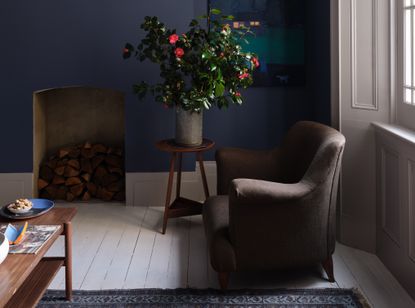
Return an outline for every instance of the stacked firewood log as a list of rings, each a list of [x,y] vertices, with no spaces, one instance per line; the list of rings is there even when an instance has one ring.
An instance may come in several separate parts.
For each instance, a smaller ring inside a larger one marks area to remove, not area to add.
[[[125,181],[124,158],[122,149],[118,148],[108,147],[102,144],[93,144],[87,142],[80,145],[61,148],[40,166],[38,183],[39,197],[48,199],[72,201],[76,199],[87,201],[93,198],[101,199],[107,201],[121,201],[125,200]]]

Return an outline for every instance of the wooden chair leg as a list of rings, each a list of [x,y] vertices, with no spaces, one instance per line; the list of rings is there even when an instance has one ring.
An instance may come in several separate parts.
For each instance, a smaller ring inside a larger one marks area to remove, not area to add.
[[[229,280],[229,276],[230,276],[228,272],[219,272],[218,274],[219,282],[221,290],[227,290]]]
[[[335,282],[333,266],[333,261],[332,256],[328,256],[330,257],[326,260],[322,262],[322,265],[328,277],[328,281],[331,282]]]

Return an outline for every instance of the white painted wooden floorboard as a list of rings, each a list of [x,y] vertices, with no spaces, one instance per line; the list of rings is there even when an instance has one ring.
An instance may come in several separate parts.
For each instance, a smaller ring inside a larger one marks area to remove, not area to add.
[[[168,266],[164,288],[186,288],[187,286],[188,267],[189,257],[189,246],[190,220],[187,218],[177,218],[171,221],[166,232],[172,235],[172,239],[170,249],[170,257],[168,261]]]
[[[171,245],[173,238],[172,234],[171,230],[167,229],[166,235],[156,231],[155,239],[151,256],[149,267],[147,273],[144,288],[166,288],[166,284],[167,280],[166,278],[168,270],[168,266],[170,258],[171,249]],[[159,216],[161,216],[163,212],[159,211]],[[171,228],[172,223],[168,224]]]
[[[73,274],[73,285],[74,289],[80,289],[83,282],[100,248],[103,243],[108,230],[112,227],[122,223],[122,221],[115,220],[112,216],[115,211],[111,206],[108,209],[102,210],[98,208],[96,212],[90,216],[85,225],[82,236],[74,242],[74,247],[73,268],[76,268]],[[79,214],[87,215],[87,212],[83,212]]]
[[[146,211],[146,208],[142,207],[137,207],[134,216],[130,214],[126,219],[130,219],[125,228],[112,261],[100,286],[100,289],[119,289],[123,287],[128,271],[129,266],[134,254],[134,250],[139,236]]]
[[[200,216],[192,216],[190,219],[191,223],[190,230],[189,260],[188,279],[188,287],[193,288],[209,288],[208,270],[207,266],[208,264],[206,241],[204,233],[202,217]]]
[[[403,297],[394,295],[402,292],[406,293],[399,284],[394,286],[391,278],[387,281],[382,281],[380,271],[387,271],[383,264],[377,264],[381,266],[373,271],[373,266],[369,266],[367,260],[365,260],[369,254],[363,252],[343,245],[338,245],[338,249],[349,269],[358,282],[359,287],[373,306],[377,308],[390,307],[415,307],[415,303],[407,296]],[[378,257],[371,255],[373,258],[368,262],[373,262]],[[395,286],[399,290],[393,290]]]
[[[349,269],[347,265],[345,263],[341,254],[339,251],[339,244],[337,242],[335,251],[333,257],[334,268],[334,272],[335,278],[337,283],[340,288],[359,288],[359,285],[352,273]]]
[[[415,307],[414,301],[410,297],[405,291],[399,284],[395,277],[388,271],[380,260],[377,256],[356,249],[352,249],[356,257],[362,260],[362,261],[375,277],[375,278],[383,288],[387,297],[391,299],[390,303],[398,307],[406,308]]]
[[[123,288],[127,289],[132,288],[143,288],[145,285],[147,275],[157,232],[159,232],[160,223],[160,215],[159,211],[149,208],[148,208],[144,219],[136,245],[133,257],[130,263],[129,268]]]
[[[75,204],[79,211],[73,222],[73,244],[74,288],[103,289],[125,288],[171,288],[190,287],[197,288],[218,287],[217,275],[210,266],[206,241],[201,216],[173,219],[169,220],[166,236],[160,233],[163,211],[162,207],[123,207],[107,204]],[[231,275],[230,288],[359,288],[374,307],[415,307],[414,302],[376,256],[343,245],[337,244],[334,259],[336,283],[328,283],[324,278],[321,268],[299,271],[266,272],[260,273],[235,273]],[[52,283],[50,288],[64,288],[64,275],[61,271]],[[48,255],[57,255],[63,253],[63,240],[53,247]]]
[[[104,282],[107,271],[111,264],[115,256],[123,234],[127,226],[128,222],[126,222],[125,217],[122,217],[121,213],[114,213],[112,217],[112,223],[107,226],[109,226],[101,243],[81,284],[80,288],[86,290],[101,289],[102,280]],[[137,226],[139,222],[135,220],[133,223]]]

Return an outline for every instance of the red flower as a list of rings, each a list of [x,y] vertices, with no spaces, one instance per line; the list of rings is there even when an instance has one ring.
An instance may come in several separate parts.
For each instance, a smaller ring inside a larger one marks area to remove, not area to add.
[[[239,92],[235,92],[235,96],[237,97],[241,97],[241,93]]]
[[[169,36],[169,40],[170,44],[174,45],[179,39],[179,36],[177,34],[173,34]]]
[[[131,51],[127,48],[124,48],[123,51],[124,53],[128,53]]]
[[[167,109],[169,108],[169,105],[166,103],[164,103],[163,106],[166,110]]]
[[[251,60],[252,62],[255,66],[257,69],[260,65],[260,64],[259,60],[255,57],[254,56]]]
[[[184,53],[184,50],[181,48],[176,48],[174,52],[175,52],[176,57],[179,58],[183,57]]]
[[[239,75],[238,78],[242,80],[246,78],[249,78],[250,76],[250,74],[245,72],[245,73]]]

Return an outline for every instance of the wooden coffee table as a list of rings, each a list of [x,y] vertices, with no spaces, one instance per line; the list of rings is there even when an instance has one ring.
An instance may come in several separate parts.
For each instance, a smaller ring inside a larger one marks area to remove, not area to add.
[[[71,301],[72,295],[72,229],[71,220],[75,215],[77,210],[74,208],[53,208],[51,211],[39,217],[28,219],[29,225],[58,225],[61,227],[57,231],[36,254],[9,254],[5,261],[0,266],[0,307],[11,307],[15,308],[20,307],[33,307],[38,303],[51,281],[62,266],[65,266],[65,277],[66,299]],[[44,257],[45,254],[60,235],[65,236],[65,257]],[[15,224],[19,223],[17,220],[12,221],[0,216],[0,224],[11,222]]]

